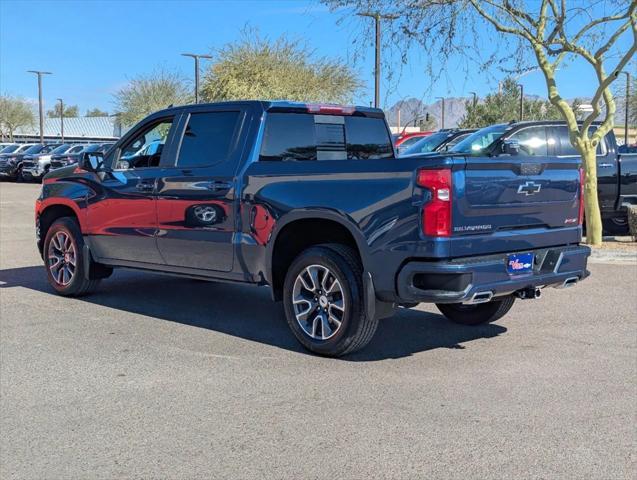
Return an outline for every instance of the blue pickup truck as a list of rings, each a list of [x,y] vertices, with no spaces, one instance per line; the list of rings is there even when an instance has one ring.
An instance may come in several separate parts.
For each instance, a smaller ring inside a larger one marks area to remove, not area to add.
[[[581,244],[583,208],[579,162],[577,158],[459,155],[396,157],[384,115],[379,109],[284,102],[246,101],[176,107],[154,113],[133,128],[105,153],[88,153],[79,165],[57,169],[46,176],[35,209],[37,240],[50,286],[62,295],[75,296],[90,292],[118,266],[202,279],[269,286],[274,300],[282,301],[287,321],[296,338],[308,349],[321,355],[339,356],[361,349],[371,340],[380,319],[391,316],[395,308],[431,302],[451,321],[472,325],[493,321],[507,313],[516,299],[537,299],[545,287],[571,287],[588,276],[586,265],[590,250]]]

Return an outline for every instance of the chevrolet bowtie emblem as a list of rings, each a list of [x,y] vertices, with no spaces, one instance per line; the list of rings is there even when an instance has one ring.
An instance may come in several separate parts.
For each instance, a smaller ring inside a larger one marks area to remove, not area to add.
[[[540,192],[541,188],[541,184],[536,183],[532,181],[527,181],[526,183],[522,184],[518,187],[517,194],[523,194],[527,196],[533,195]]]

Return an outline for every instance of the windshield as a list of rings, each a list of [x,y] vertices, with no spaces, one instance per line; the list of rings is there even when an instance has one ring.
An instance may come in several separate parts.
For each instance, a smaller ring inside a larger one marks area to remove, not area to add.
[[[27,148],[23,153],[28,154],[34,154],[38,153],[44,149],[45,147],[45,145],[37,144],[35,145],[33,145]]]
[[[9,145],[2,149],[1,153],[12,153],[19,149],[20,147],[20,145]]]
[[[479,130],[470,135],[448,151],[455,153],[474,154],[481,154],[484,150],[487,147],[500,138],[508,129],[510,125],[504,124],[497,124]]]
[[[50,152],[53,154],[57,154],[64,153],[72,146],[69,144],[62,144]]]
[[[413,154],[433,152],[451,135],[449,132],[438,132],[429,136],[419,139],[418,141],[402,152],[402,155],[406,155]]]

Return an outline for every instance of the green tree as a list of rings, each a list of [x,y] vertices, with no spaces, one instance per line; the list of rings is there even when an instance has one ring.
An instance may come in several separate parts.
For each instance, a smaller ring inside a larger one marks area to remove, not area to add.
[[[466,102],[466,113],[459,123],[460,128],[478,128],[497,123],[502,123],[519,119],[519,111],[520,91],[516,80],[509,77],[503,81],[499,92],[487,95],[483,100],[474,105],[472,99]],[[523,101],[523,120],[561,120],[561,114],[557,108],[549,102],[545,100],[532,99],[525,97]]]
[[[109,116],[108,112],[103,111],[98,108],[94,108],[86,111],[85,117],[105,117]]]
[[[80,116],[79,115],[79,110],[77,105],[65,105],[64,112],[64,118],[76,117]],[[46,114],[50,118],[60,118],[61,108],[59,101],[55,105],[53,110],[48,110]]]
[[[22,99],[14,97],[4,96],[0,96],[0,132],[3,138],[8,135],[10,141],[13,141],[13,136],[16,129],[20,127],[31,126],[34,124],[35,117],[32,109],[30,105]]]
[[[217,52],[217,61],[208,68],[203,81],[202,96],[206,101],[215,101],[241,99],[284,99],[299,101],[349,103],[361,85],[355,74],[348,65],[339,60],[322,57],[314,58],[311,51],[299,42],[282,37],[273,41],[260,37],[257,32],[244,32],[239,41],[225,46]]]
[[[193,98],[188,91],[186,83],[179,74],[162,70],[158,70],[148,75],[140,75],[131,79],[126,86],[117,91],[114,96],[114,101],[121,123],[125,126],[131,126],[151,113],[168,107],[172,105],[181,105],[189,103]]]
[[[467,64],[478,62],[486,69],[493,66],[518,72],[534,67],[539,68],[544,77],[549,101],[560,113],[567,126],[571,143],[581,154],[585,175],[585,206],[588,242],[598,246],[602,240],[602,225],[597,192],[596,152],[598,144],[613,127],[616,108],[611,86],[633,57],[637,49],[637,0],[598,0],[584,8],[579,3],[554,0],[419,0],[394,0],[390,3],[383,0],[322,0],[335,9],[352,13],[375,11],[394,16],[395,20],[386,23],[391,35],[386,35],[388,44],[396,45],[403,52],[413,51],[412,45],[417,44],[419,54],[429,59],[427,70],[441,75],[448,60],[460,56],[468,60]],[[593,110],[579,122],[576,113],[560,93],[561,84],[555,74],[558,69],[572,61],[581,61],[589,67],[594,79],[590,84]],[[487,28],[500,34],[487,43],[483,33]],[[591,124],[601,116],[602,120],[598,128],[591,129]]]

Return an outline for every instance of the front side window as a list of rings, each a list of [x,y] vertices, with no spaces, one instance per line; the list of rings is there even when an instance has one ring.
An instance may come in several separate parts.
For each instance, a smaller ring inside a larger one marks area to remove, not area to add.
[[[548,156],[548,143],[546,131],[546,128],[542,126],[525,128],[524,128],[516,132],[507,139],[508,140],[517,141],[519,148],[518,156]]]
[[[235,111],[228,112],[215,112],[195,113],[191,114],[182,140],[177,162],[178,167],[196,167],[212,165],[227,160],[235,137],[235,133],[240,113]]]
[[[154,167],[159,166],[162,151],[167,139],[173,121],[172,118],[163,120],[148,127],[137,134],[128,142],[123,147],[115,168],[118,169],[130,169]]]

